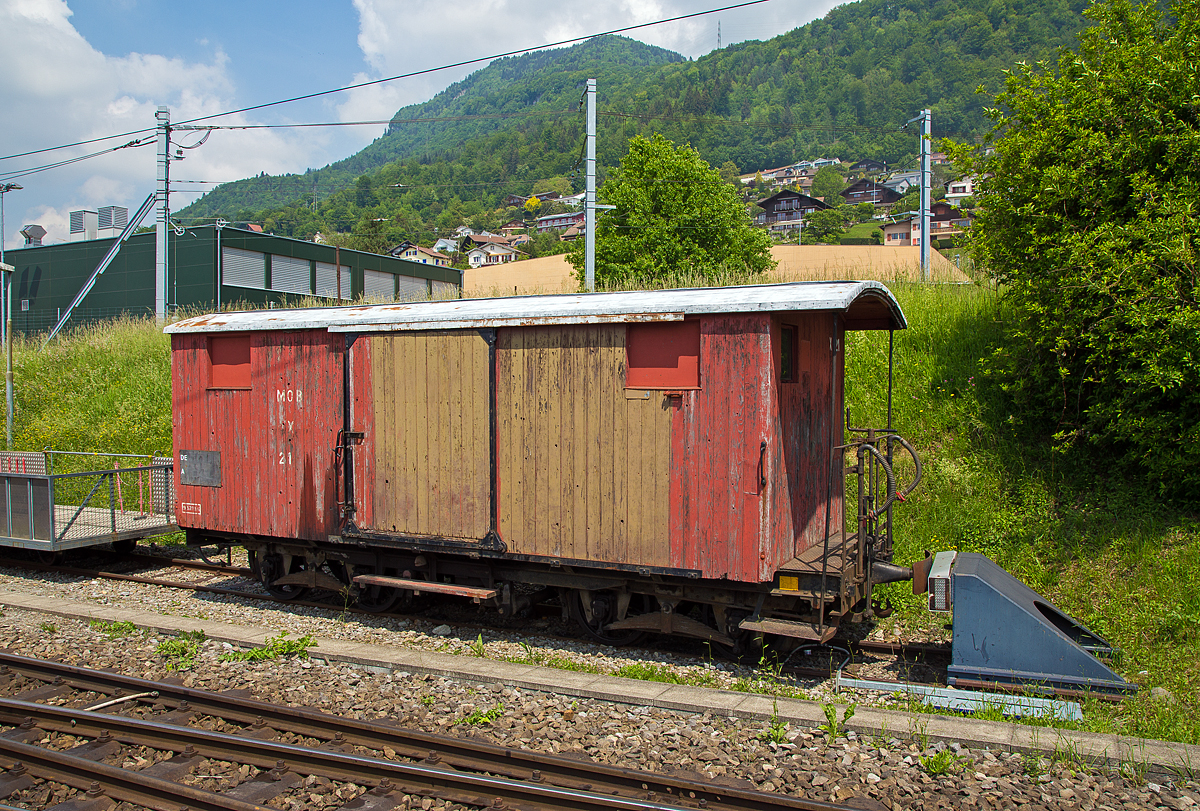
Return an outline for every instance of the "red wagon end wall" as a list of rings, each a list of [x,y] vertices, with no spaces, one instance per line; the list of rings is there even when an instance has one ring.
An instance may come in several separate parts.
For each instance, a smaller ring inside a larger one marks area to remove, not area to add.
[[[259,332],[207,334],[184,333],[172,335],[172,393],[176,488],[180,528],[321,541],[338,532],[334,449],[342,418],[342,337],[321,329],[292,332]]]

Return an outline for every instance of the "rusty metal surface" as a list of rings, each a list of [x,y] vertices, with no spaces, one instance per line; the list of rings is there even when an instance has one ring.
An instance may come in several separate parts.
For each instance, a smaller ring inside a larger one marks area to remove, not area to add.
[[[209,386],[211,372],[207,336],[200,334],[175,335],[172,340],[173,413],[175,450],[220,451],[223,476],[220,487],[181,485],[176,472],[179,526],[223,531],[317,540],[337,531],[334,446],[342,415],[341,363],[343,338],[322,331],[254,333],[251,340],[251,385],[249,389],[214,389]]]
[[[686,315],[813,310],[847,312],[852,316],[864,312],[863,328],[904,328],[907,324],[898,303],[882,283],[871,281],[807,282],[729,287],[474,299],[312,309],[229,312],[199,316],[166,326],[166,333],[206,333],[240,331],[326,329],[331,331],[366,332],[377,330],[417,330],[626,322],[682,319]]]
[[[651,397],[628,398],[624,387],[625,329],[623,325],[503,329],[497,333],[497,373],[499,532],[511,553],[647,566],[672,566],[668,536],[671,455],[669,398],[660,392]]]

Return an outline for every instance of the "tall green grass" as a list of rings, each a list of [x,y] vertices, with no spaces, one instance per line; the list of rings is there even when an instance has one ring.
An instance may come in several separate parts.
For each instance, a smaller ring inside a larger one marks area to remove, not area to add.
[[[1052,453],[1042,438],[1015,434],[1002,393],[988,383],[983,363],[1001,339],[1002,304],[994,291],[978,286],[893,285],[911,326],[895,334],[894,427],[917,447],[924,461],[925,481],[907,502],[896,507],[896,561],[908,564],[929,550],[981,551],[1125,652],[1117,670],[1148,688],[1122,705],[1089,705],[1086,727],[1200,744],[1200,520],[1158,503],[1147,488]],[[153,321],[126,320],[75,330],[40,353],[34,342],[19,342],[15,352],[17,406],[16,447],[21,450],[61,449],[144,453],[171,448],[169,340]],[[856,332],[847,335],[847,402],[851,425],[882,427],[886,424],[888,333]],[[905,583],[885,589],[900,609],[890,622],[935,629],[945,620],[927,614]],[[1153,685],[1170,689],[1176,701],[1153,701],[1148,695]],[[681,273],[676,283],[693,286],[703,281]],[[900,478],[906,481],[912,468],[899,465]]]
[[[81,327],[57,338],[43,350],[39,337],[19,338],[14,341],[14,450],[36,451],[47,449],[123,453],[172,452],[169,338],[152,319],[128,318]]]
[[[909,564],[929,550],[953,549],[983,553],[1123,651],[1117,670],[1146,689],[1123,704],[1090,706],[1086,727],[1200,744],[1200,520],[1159,503],[1149,488],[1052,452],[1044,438],[1016,433],[1003,394],[988,382],[984,362],[1001,340],[1002,303],[995,291],[980,287],[901,285],[893,287],[911,326],[895,334],[894,427],[921,452],[925,481],[909,500],[895,509],[897,562]],[[852,425],[886,424],[887,332],[860,332],[847,335],[847,404]],[[906,584],[894,584],[885,591],[900,608],[896,616],[905,626],[931,628],[945,621],[928,614]],[[1174,702],[1150,699],[1149,687],[1164,686],[1175,696]],[[912,470],[901,464],[900,479],[907,480]]]

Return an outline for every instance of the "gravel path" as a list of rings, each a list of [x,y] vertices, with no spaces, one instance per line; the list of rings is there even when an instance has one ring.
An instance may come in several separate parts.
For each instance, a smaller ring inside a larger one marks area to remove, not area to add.
[[[228,645],[206,641],[192,668],[175,675],[156,650],[160,639],[139,630],[122,636],[75,621],[8,609],[0,623],[0,645],[17,653],[124,672],[154,680],[180,674],[186,685],[207,689],[247,688],[260,699],[365,718],[384,717],[435,733],[482,736],[508,746],[566,753],[616,765],[659,771],[680,770],[739,785],[832,801],[871,800],[863,808],[908,809],[1132,809],[1151,808],[1196,809],[1200,788],[1195,781],[1159,785],[1105,770],[1090,771],[1066,758],[1034,758],[1020,754],[932,745],[901,738],[859,738],[852,733],[828,741],[823,732],[720,717],[614,704],[399,672],[380,674],[360,667],[293,658],[250,663],[217,661]],[[265,626],[298,634],[323,633],[338,622],[327,617],[270,612]],[[124,584],[108,585],[119,592],[96,596],[90,583],[70,588],[73,599],[87,595],[137,608],[140,590]],[[353,633],[425,634],[411,629],[390,630],[367,626]],[[257,621],[238,606],[236,619],[244,624]],[[212,611],[231,609],[218,603]]]

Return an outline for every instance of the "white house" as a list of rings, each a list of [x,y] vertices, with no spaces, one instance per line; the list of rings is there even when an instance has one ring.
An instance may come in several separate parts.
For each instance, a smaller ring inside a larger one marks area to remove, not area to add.
[[[972,175],[948,182],[946,186],[947,191],[946,196],[946,200],[952,204],[956,204],[961,200],[965,198],[974,196],[978,179]]]
[[[469,267],[476,268],[483,266],[500,264],[513,261],[525,255],[524,253],[507,244],[490,242],[471,249],[467,253]]]

